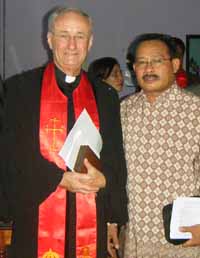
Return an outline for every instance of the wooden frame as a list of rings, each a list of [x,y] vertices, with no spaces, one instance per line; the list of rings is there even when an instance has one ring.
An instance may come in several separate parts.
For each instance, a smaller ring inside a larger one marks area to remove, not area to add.
[[[187,73],[199,78],[200,81],[200,34],[189,34],[191,35],[186,35],[186,67]]]

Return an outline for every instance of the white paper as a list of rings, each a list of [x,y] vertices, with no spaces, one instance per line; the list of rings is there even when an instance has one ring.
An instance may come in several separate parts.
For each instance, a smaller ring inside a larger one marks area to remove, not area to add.
[[[73,170],[78,153],[81,144],[82,145],[88,145],[99,158],[100,158],[100,152],[102,148],[102,139],[100,134],[98,130],[94,124],[87,111],[84,109],[76,121],[76,122],[68,135],[64,144],[59,153],[59,154],[63,159],[65,162],[66,166]]]
[[[173,203],[172,213],[170,227],[170,238],[173,239],[191,239],[192,237],[191,233],[189,232],[181,232],[179,231],[179,227],[184,226],[190,226],[198,224],[200,224],[200,198],[194,197],[178,197]]]

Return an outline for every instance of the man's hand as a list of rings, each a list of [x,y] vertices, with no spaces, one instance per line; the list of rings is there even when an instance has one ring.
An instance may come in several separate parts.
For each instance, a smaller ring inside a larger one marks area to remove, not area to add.
[[[120,249],[119,248],[118,230],[118,228],[116,224],[114,223],[112,224],[108,223],[107,226],[107,249],[110,256],[114,258],[117,258],[116,250]]]
[[[183,232],[191,232],[192,236],[192,239],[189,240],[184,243],[183,246],[184,247],[200,246],[200,225],[193,225],[195,226],[180,227],[180,231]]]
[[[62,179],[60,183],[60,186],[71,192],[78,192],[86,194],[91,193],[95,193],[99,191],[99,189],[105,187],[106,183],[106,180],[104,176],[101,172],[91,165],[87,159],[84,160],[84,165],[85,165],[88,171],[88,173],[87,174],[83,174],[75,172],[76,171],[70,172],[65,172]]]

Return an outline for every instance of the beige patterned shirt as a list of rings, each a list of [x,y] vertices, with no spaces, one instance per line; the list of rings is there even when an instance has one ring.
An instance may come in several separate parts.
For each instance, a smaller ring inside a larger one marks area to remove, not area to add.
[[[199,195],[200,183],[200,98],[184,91],[175,85],[171,87],[160,96],[151,105],[142,91],[125,99],[121,105],[121,113],[125,152],[126,156],[128,172],[128,181],[127,188],[129,199],[129,221],[126,239],[125,258],[155,258],[159,257],[166,258],[175,258],[200,257],[200,247],[190,248],[184,248],[167,243],[164,236],[162,213],[163,206],[172,202],[177,196],[190,196]]]

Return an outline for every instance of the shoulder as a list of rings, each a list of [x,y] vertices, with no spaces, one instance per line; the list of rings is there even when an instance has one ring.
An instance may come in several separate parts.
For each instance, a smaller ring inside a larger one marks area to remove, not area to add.
[[[128,96],[121,101],[120,104],[121,109],[132,108],[134,108],[137,102],[140,100],[141,96],[140,92],[139,92]]]
[[[32,102],[34,102],[36,96],[37,99],[39,95],[40,97],[40,91],[41,87],[42,77],[44,69],[45,68],[41,67],[39,68],[33,69],[13,76],[9,78],[5,81],[5,100],[6,106],[15,107],[15,103],[20,103],[25,105],[25,104],[29,103],[28,100]]]
[[[8,87],[12,87],[12,91],[15,87],[18,88],[23,87],[25,84],[28,88],[28,84],[29,86],[31,81],[32,82],[31,84],[39,80],[41,81],[44,69],[44,67],[37,67],[39,68],[35,68],[31,70],[30,70],[20,73],[8,78],[5,82],[5,86],[6,90],[10,88]]]
[[[200,84],[192,84],[188,86],[184,89],[187,91],[191,92],[196,95],[200,97]]]
[[[112,87],[106,83],[98,79],[92,79],[92,81],[89,77],[89,79],[93,86],[96,92],[100,94],[100,93],[102,94],[106,94],[116,97],[118,97],[118,94],[116,90]]]
[[[142,104],[142,101],[143,97],[141,93],[142,92],[137,92],[139,93],[135,93],[131,95],[130,95],[121,101],[120,106],[120,114],[122,123],[122,127],[124,126],[125,122],[127,119],[131,119],[131,122],[137,112],[140,108]]]
[[[199,109],[200,107],[200,96],[198,96],[195,94],[191,92],[187,91],[184,89],[179,89],[178,100],[184,104],[188,106],[188,108],[191,108],[191,105],[194,105],[198,107]]]
[[[100,80],[95,78],[95,79],[89,76],[87,77],[92,85],[97,101],[99,101],[98,100],[102,102],[102,104],[107,102],[108,101],[110,105],[111,105],[116,102],[118,105],[119,103],[119,97],[117,91],[112,87],[106,83]]]
[[[193,121],[196,125],[196,123],[200,125],[200,111],[199,113],[200,107],[200,97],[194,94],[183,89],[179,89],[179,94],[176,95],[176,101],[174,102],[172,102],[173,107],[176,108],[182,118],[186,117],[191,121]]]

